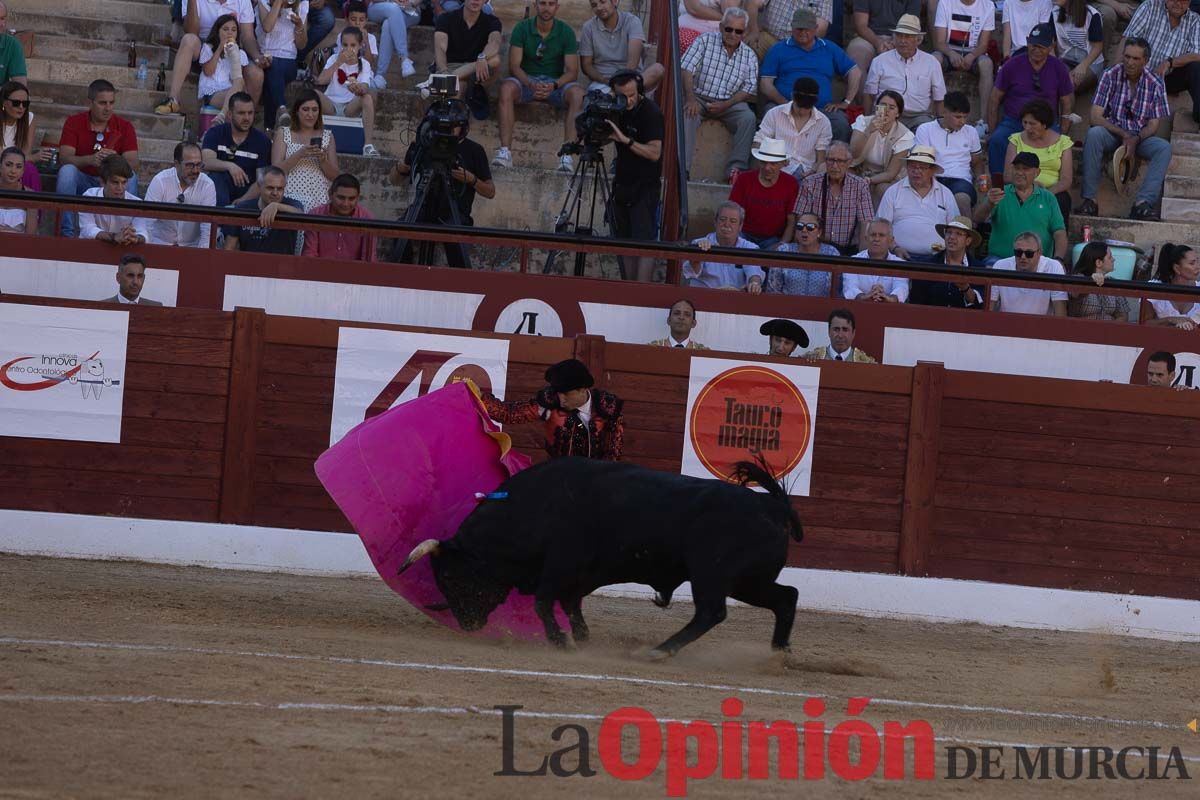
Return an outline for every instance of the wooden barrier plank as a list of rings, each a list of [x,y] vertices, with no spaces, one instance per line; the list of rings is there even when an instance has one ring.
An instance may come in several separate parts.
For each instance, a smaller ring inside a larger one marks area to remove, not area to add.
[[[251,519],[256,488],[256,477],[253,457],[256,447],[256,418],[259,413],[257,392],[264,355],[266,315],[261,309],[242,309],[236,310],[230,360],[230,389],[223,446],[223,467],[220,498],[220,520],[225,523],[246,524]]]
[[[944,424],[953,427],[987,427],[997,431],[1011,431],[1021,433],[1036,433],[1111,441],[1137,442],[1200,447],[1200,419],[1157,419],[1150,414],[1087,410],[1068,407],[1055,408],[1019,403],[947,398],[944,403]]]
[[[174,365],[187,368],[202,367],[228,368],[230,356],[229,339],[212,339],[192,338],[169,335],[143,335],[129,337],[128,352],[131,361]]]
[[[961,538],[947,536],[938,541],[938,554],[946,558],[1056,567],[1067,569],[1086,569],[1106,572],[1183,578],[1200,576],[1200,558],[1187,558],[1180,555],[1108,550],[1098,542],[1089,547],[1075,547],[1057,544],[1036,545],[1024,542],[1014,542],[978,536]]]
[[[1033,516],[1048,515],[1084,521],[1108,522],[1161,527],[1186,528],[1194,524],[1200,511],[1200,504],[1180,502],[1143,501],[1134,499],[1099,495],[1081,495],[1073,492],[1027,489],[1018,492],[1006,487],[997,487],[971,482],[940,481],[937,488],[936,503],[939,509],[1000,510]]]
[[[930,575],[941,577],[1020,585],[1137,595],[1173,597],[1185,599],[1200,599],[1200,582],[1193,578],[1177,579],[1158,576],[1103,572],[1088,570],[1068,570],[1056,567],[1003,564],[1005,563],[943,558],[935,553],[930,560]]]
[[[173,308],[168,311],[152,310],[147,313],[130,313],[129,332],[131,338],[145,335],[161,335],[164,330],[169,330],[170,335],[192,338],[231,341],[233,333],[233,313],[210,310],[185,308]],[[170,320],[164,325],[164,317]],[[106,308],[116,308],[110,305]],[[143,307],[148,310],[153,307]]]
[[[145,446],[160,446],[168,442],[182,450],[217,451],[222,450],[224,435],[224,425],[219,424],[168,420],[145,420],[140,423],[122,425],[122,444]]]
[[[1195,419],[1200,413],[1200,401],[1189,392],[1172,395],[1161,393],[1147,394],[1147,387],[1107,383],[1098,391],[1096,383],[1089,381],[1070,381],[1047,378],[1023,377],[1014,381],[1012,377],[997,373],[951,371],[947,384],[947,396],[955,399],[1017,402],[1043,408],[1068,408],[1080,411],[1123,412],[1141,416],[1149,406],[1153,406],[1157,415]]]
[[[888,574],[895,574],[897,570],[897,560],[895,554],[845,549],[807,547],[805,543],[793,544],[786,561],[786,566],[810,569],[843,570],[859,572],[870,572]]]
[[[1200,520],[1194,520],[1190,529],[1136,527],[1120,523],[1092,522],[1082,526],[1075,520],[1042,515],[1034,516],[997,511],[955,510],[935,513],[934,529],[936,537],[949,536],[966,537],[985,536],[992,539],[1050,545],[1057,544],[1080,548],[1101,546],[1107,549],[1137,552],[1172,553],[1187,557],[1200,558]]]
[[[1200,475],[1200,447],[1185,447],[1175,444],[1156,444],[1145,442],[1123,442],[1035,433],[1023,433],[994,431],[976,427],[943,427],[942,452],[965,455],[986,454],[999,458],[1012,458],[1074,466],[1112,467],[1140,471],[1169,469],[1173,474]]]
[[[256,485],[255,504],[274,507],[290,507],[300,509],[309,509],[321,511],[338,511],[337,505],[322,487],[297,486],[269,483],[261,481]]]
[[[88,471],[100,473],[115,473],[137,475],[186,476],[215,479],[220,476],[220,459],[218,454],[191,450],[179,450],[168,447],[140,447],[131,445],[6,437],[0,447],[0,464],[24,467],[58,467],[74,464],[86,464]]]
[[[254,460],[254,468],[258,480],[270,484],[283,484],[313,488],[324,491],[314,469],[315,462],[311,459],[278,457],[258,455]]]
[[[810,548],[821,549],[839,549],[890,554],[894,558],[898,550],[899,536],[897,532],[890,532],[829,527],[816,525],[804,525],[804,537],[798,548],[802,552]]]
[[[1100,493],[1110,496],[1168,501],[1200,502],[1200,476],[1175,472],[1165,463],[1157,470],[1138,470],[1066,465],[1021,459],[1000,458],[978,455],[946,454],[938,467],[938,478],[953,480],[968,476],[974,481],[991,485],[1075,492],[1087,494]]]
[[[803,524],[839,528],[850,528],[864,530],[876,530],[898,533],[900,528],[901,508],[898,504],[882,504],[866,502],[844,502],[812,497],[794,497],[793,504],[799,514]]]
[[[256,455],[296,458],[306,458],[314,461],[329,445],[329,428],[322,431],[312,430],[300,430],[264,425],[260,419],[256,434]]]
[[[58,491],[83,494],[105,494],[117,489],[126,494],[135,494],[142,497],[205,500],[215,500],[218,495],[218,480],[211,478],[197,478],[150,473],[144,474],[125,472],[117,474],[84,469],[81,463],[80,468],[60,467],[0,466],[0,497],[19,497],[22,492],[32,490]],[[7,506],[0,500],[0,507]]]
[[[268,527],[336,532],[354,535],[352,527],[340,511],[329,511],[305,508],[272,506],[256,503],[251,524]]]
[[[905,477],[902,493],[903,505],[898,561],[901,575],[924,575],[927,571],[927,560],[933,544],[932,531],[933,506],[938,468],[942,407],[946,370],[939,364],[922,363],[915,366],[912,387],[912,402],[906,450],[907,458]]]
[[[868,425],[857,421],[836,419],[824,419],[818,409],[818,416],[814,429],[814,444],[867,448],[904,453],[907,449],[908,425],[896,423],[877,423]]]
[[[175,365],[152,363],[137,360],[136,354],[130,352],[131,357],[126,368],[126,376],[127,386],[132,390],[138,390],[179,394],[206,395],[224,397],[228,395],[228,369],[195,366],[184,368]]]
[[[101,492],[79,493],[68,490],[25,489],[17,496],[0,498],[0,504],[7,508],[19,508],[23,510],[78,514],[171,520],[211,522],[217,522],[217,503],[215,499],[209,500],[151,497],[143,495],[118,494],[114,492]]]
[[[225,397],[213,395],[153,392],[130,389],[124,395],[124,419],[163,419],[224,424],[227,402]]]

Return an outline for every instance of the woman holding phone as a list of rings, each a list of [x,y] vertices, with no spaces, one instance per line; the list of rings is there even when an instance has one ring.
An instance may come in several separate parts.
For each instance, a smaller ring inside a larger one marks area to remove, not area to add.
[[[319,96],[313,89],[301,90],[292,105],[290,126],[280,126],[275,130],[272,153],[272,163],[286,173],[285,195],[301,202],[305,213],[328,200],[328,191],[333,180],[339,173],[334,133],[324,129]]]

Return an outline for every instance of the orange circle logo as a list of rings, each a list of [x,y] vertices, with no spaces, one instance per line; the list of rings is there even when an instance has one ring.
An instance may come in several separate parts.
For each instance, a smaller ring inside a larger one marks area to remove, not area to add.
[[[723,480],[729,480],[735,463],[744,460],[755,460],[761,454],[775,475],[786,475],[800,462],[808,448],[812,433],[811,412],[801,392],[784,375],[763,366],[739,366],[721,373],[708,382],[699,393],[690,414],[690,440],[694,451],[701,462],[713,475]]]

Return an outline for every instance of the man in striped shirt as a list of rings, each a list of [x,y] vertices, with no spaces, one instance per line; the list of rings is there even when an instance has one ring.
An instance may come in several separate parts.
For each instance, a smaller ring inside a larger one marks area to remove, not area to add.
[[[1145,0],[1133,15],[1125,32],[1125,44],[1134,38],[1144,38],[1150,45],[1147,68],[1165,80],[1167,93],[1172,94],[1187,90],[1193,101],[1193,119],[1200,122],[1200,16],[1189,9],[1189,0]]]
[[[684,89],[684,116],[685,134],[684,151],[685,169],[690,172],[699,126],[704,119],[718,119],[734,136],[734,142],[726,160],[726,171],[747,169],[757,119],[747,103],[756,97],[758,82],[758,60],[754,52],[743,40],[749,25],[749,16],[742,8],[732,7],[724,11],[720,31],[702,34],[686,52],[681,63],[681,77]]]

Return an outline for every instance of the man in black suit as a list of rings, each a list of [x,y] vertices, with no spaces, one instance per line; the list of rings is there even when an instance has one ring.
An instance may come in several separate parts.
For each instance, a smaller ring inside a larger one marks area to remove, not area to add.
[[[161,302],[142,297],[142,291],[144,284],[146,266],[142,256],[134,254],[125,254],[121,259],[116,272],[116,278],[119,288],[118,293],[112,297],[106,298],[100,302],[124,304],[133,304],[149,306],[162,306]]]

